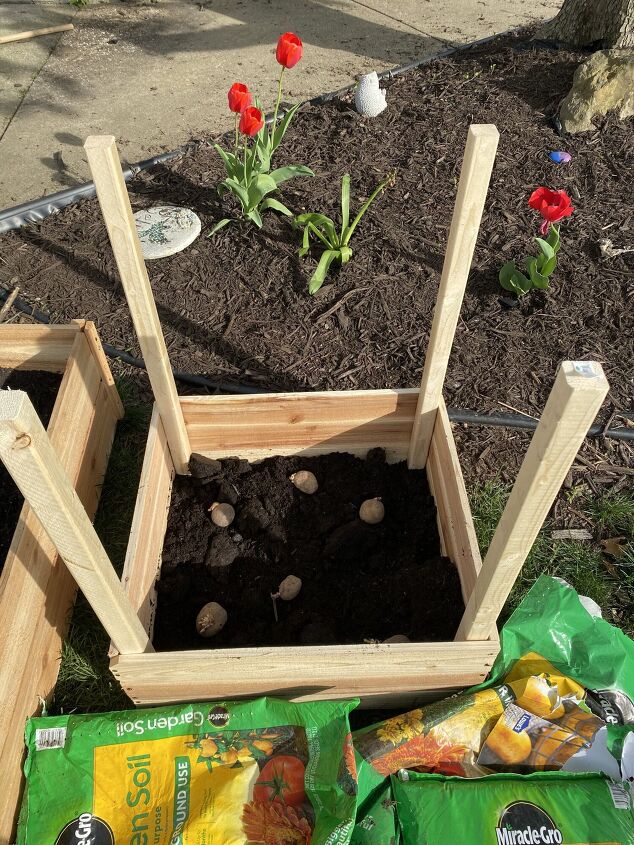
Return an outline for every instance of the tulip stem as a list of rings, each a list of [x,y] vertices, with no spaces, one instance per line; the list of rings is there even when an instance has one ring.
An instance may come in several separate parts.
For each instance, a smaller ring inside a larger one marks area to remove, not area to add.
[[[235,115],[235,136],[234,151],[234,155],[237,156],[239,141],[239,131],[238,127],[239,123],[239,115],[237,112]]]
[[[275,107],[273,120],[272,127],[272,133],[274,134],[277,122],[277,118],[281,99],[282,89],[282,81],[285,68],[282,64],[278,85],[278,90],[277,99]]]

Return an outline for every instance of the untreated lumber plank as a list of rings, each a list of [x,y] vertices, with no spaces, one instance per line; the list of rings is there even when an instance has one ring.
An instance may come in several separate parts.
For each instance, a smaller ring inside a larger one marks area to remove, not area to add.
[[[141,622],[151,639],[156,598],[155,583],[160,575],[161,557],[167,524],[173,478],[175,471],[157,405],[153,410],[149,432],[122,577],[122,584],[133,608],[137,613]]]
[[[0,333],[0,358],[1,366],[10,369],[18,368],[63,373],[65,369],[74,341],[81,328],[77,325],[57,325],[51,326],[37,325],[3,324]]]
[[[437,298],[426,356],[408,456],[408,466],[413,469],[425,466],[456,328],[469,273],[500,133],[493,124],[469,126],[466,146]]]
[[[457,640],[481,640],[492,633],[499,615],[553,502],[598,411],[610,387],[599,363],[585,361],[564,361],[560,367],[553,387],[492,540],[468,603],[456,637]]]
[[[114,137],[110,136],[90,136],[84,145],[100,205],[135,328],[156,401],[158,405],[176,470],[180,474],[187,474],[191,451],[159,318],[131,208]]]
[[[456,565],[459,571],[465,605],[474,588],[482,563],[468,498],[450,423],[444,402],[441,397],[428,458],[428,473],[431,468],[434,478],[434,488],[439,487],[439,495],[436,500],[443,531],[447,538],[447,553]]]
[[[4,391],[0,396],[0,458],[54,544],[79,586],[118,648],[122,653],[139,653],[151,647],[146,633],[131,606],[92,525],[67,476],[26,393],[22,391]]]
[[[266,695],[279,695],[296,701],[361,696],[384,696],[383,703],[388,707],[392,696],[402,703],[406,696],[414,697],[425,690],[451,688],[479,682],[488,672],[499,649],[499,641],[493,639],[485,642],[453,643],[419,643],[340,646],[268,647],[156,653],[144,655],[120,655],[111,661],[111,669],[135,703],[159,703]]]

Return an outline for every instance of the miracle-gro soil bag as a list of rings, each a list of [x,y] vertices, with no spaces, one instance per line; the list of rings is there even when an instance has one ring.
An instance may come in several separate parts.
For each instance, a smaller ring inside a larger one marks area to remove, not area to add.
[[[182,705],[102,714],[35,718],[28,721],[26,732],[28,756],[25,766],[27,787],[19,822],[17,845],[288,845],[348,845],[355,815],[357,782],[347,714],[358,702],[322,702],[295,704],[265,697],[253,701]]]
[[[629,785],[611,780],[603,775],[554,772],[542,772],[529,775],[500,774],[474,779],[405,772],[391,778],[401,832],[401,845],[499,845],[632,845],[634,841],[634,818],[632,814]]]

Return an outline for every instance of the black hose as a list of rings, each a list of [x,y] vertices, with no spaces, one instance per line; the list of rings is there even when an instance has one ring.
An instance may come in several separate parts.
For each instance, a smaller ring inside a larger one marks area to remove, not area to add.
[[[474,425],[535,430],[539,420],[520,414],[481,414],[473,411],[449,407],[448,412],[451,422]],[[213,381],[203,376],[173,371],[174,379],[187,384],[217,390],[232,394],[264,394],[272,391],[247,385]],[[623,428],[603,430],[603,426],[595,425],[588,430],[588,436],[624,440],[634,440],[634,429]],[[106,343],[102,343],[104,351],[108,357],[120,360],[129,365],[146,370],[143,360]],[[13,307],[30,316],[40,323],[47,324],[51,323],[51,316],[33,307],[19,297],[15,297]],[[5,301],[11,293],[0,286],[0,301]]]

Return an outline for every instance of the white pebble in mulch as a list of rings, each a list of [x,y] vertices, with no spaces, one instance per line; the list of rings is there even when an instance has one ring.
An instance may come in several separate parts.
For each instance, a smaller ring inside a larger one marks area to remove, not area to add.
[[[198,237],[201,231],[201,222],[199,218],[194,212],[187,208],[172,206],[157,206],[134,213],[134,218],[141,245],[144,258],[148,260],[163,258],[174,254],[186,248]]]

